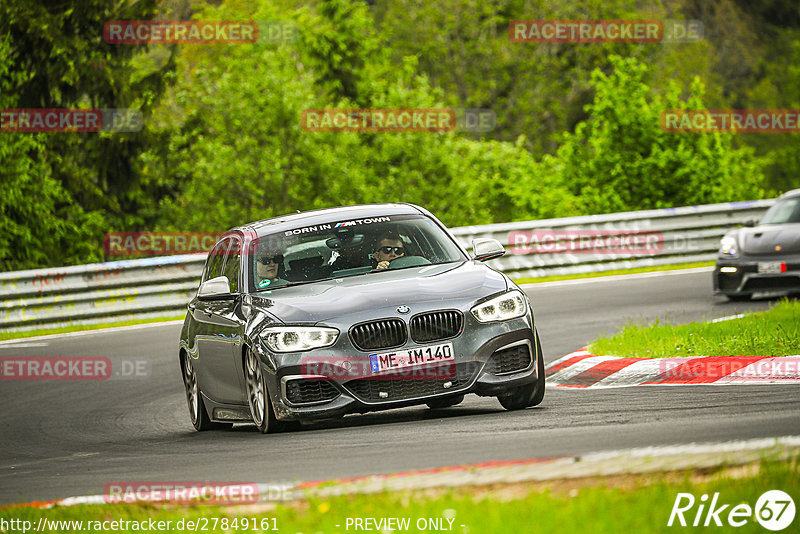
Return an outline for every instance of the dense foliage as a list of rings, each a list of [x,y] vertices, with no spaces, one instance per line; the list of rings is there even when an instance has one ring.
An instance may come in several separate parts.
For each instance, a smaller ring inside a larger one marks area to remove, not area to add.
[[[424,205],[450,225],[478,224],[750,199],[771,195],[799,184],[800,144],[796,134],[672,134],[661,131],[658,118],[664,108],[800,108],[800,8],[795,1],[720,0],[711,7],[701,0],[664,1],[645,9],[635,1],[447,0],[440,2],[318,0],[204,2],[183,0],[62,3],[43,0],[5,0],[0,7],[0,108],[53,107],[139,108],[145,113],[145,129],[132,133],[0,133],[0,269],[7,270],[102,260],[102,235],[113,230],[218,231],[247,221],[299,210],[367,202],[406,201]],[[688,44],[614,44],[592,45],[511,43],[506,30],[511,19],[698,18],[706,25],[706,39]],[[302,130],[299,118],[304,108],[448,107],[493,109],[498,127],[490,133],[327,133]],[[291,24],[299,30],[295,41],[251,44],[177,45],[111,45],[103,42],[102,27],[107,20],[155,18],[270,21]]]

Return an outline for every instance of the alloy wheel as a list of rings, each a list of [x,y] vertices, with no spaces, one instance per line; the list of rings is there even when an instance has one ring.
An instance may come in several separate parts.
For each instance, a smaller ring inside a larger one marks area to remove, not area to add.
[[[265,415],[265,402],[262,373],[260,363],[252,351],[247,351],[245,362],[245,370],[248,396],[250,408],[254,423],[258,426],[262,426]]]
[[[197,379],[191,361],[191,357],[187,355],[185,358],[184,371],[184,379],[186,390],[187,400],[189,407],[191,418],[193,423],[197,422],[199,418],[199,399]]]

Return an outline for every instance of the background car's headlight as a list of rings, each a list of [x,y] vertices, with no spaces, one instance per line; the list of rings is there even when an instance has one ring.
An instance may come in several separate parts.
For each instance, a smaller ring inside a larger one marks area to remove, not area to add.
[[[476,319],[481,322],[501,321],[515,318],[523,316],[527,311],[527,303],[525,298],[520,292],[515,290],[494,298],[488,301],[473,307],[470,311]]]
[[[737,244],[736,239],[731,236],[726,236],[721,239],[720,245],[719,254],[724,256],[735,257],[738,255]]]
[[[332,345],[337,339],[339,331],[333,328],[316,327],[287,326],[289,327],[268,327],[261,332],[260,337],[273,352],[294,352],[308,350]]]

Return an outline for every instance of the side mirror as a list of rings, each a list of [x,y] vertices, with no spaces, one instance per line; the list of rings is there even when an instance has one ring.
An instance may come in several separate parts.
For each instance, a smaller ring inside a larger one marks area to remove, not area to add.
[[[756,221],[752,219],[747,219],[743,224],[744,227],[755,227],[756,225]]]
[[[473,255],[473,259],[479,261],[485,261],[503,256],[506,252],[502,244],[498,240],[487,238],[481,238],[472,240]]]
[[[220,276],[208,280],[201,284],[198,293],[198,298],[202,299],[211,300],[231,297],[230,283],[226,276]]]

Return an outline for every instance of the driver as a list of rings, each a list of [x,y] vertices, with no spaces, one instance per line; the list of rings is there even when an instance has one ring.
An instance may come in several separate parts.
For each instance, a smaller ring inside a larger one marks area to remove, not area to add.
[[[402,240],[398,234],[394,232],[387,232],[380,235],[377,241],[374,257],[377,262],[376,269],[385,269],[389,267],[390,262],[405,255],[405,249]]]

